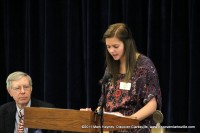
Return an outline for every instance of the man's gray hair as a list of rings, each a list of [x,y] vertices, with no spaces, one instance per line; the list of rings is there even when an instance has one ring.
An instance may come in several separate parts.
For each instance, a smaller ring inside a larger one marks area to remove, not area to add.
[[[7,89],[10,89],[12,85],[12,81],[15,81],[20,79],[25,76],[27,77],[29,81],[29,85],[32,86],[32,79],[31,78],[27,73],[19,71],[18,71],[11,73],[7,78],[6,83]]]

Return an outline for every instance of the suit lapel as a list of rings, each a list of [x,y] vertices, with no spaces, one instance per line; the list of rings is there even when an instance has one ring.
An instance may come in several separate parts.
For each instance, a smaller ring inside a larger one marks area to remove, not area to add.
[[[15,126],[15,121],[16,109],[17,111],[16,106],[14,102],[12,105],[11,103],[10,109],[9,107],[6,114],[5,112],[5,120],[6,132],[10,133],[13,132],[14,132]]]

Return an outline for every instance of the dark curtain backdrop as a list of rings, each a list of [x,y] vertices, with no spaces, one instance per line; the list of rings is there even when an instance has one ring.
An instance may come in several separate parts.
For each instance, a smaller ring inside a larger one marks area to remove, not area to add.
[[[187,131],[191,133],[200,133],[198,128],[200,116],[196,108],[200,105],[198,96],[200,67],[199,63],[200,51],[200,7],[200,0],[92,0],[0,0],[0,73],[0,105],[12,100],[7,93],[5,81],[9,73],[20,70],[29,73],[33,80],[33,97],[53,103],[59,108],[79,109],[86,107],[92,107],[93,111],[96,107],[101,93],[101,87],[97,82],[102,78],[105,67],[105,49],[104,45],[101,41],[102,36],[108,25],[117,22],[124,22],[128,24],[132,30],[139,51],[152,59],[158,71],[163,99],[162,111],[164,115],[164,122],[160,125],[183,126],[195,126],[195,128],[182,128],[178,129],[172,128],[166,130],[173,131]]]

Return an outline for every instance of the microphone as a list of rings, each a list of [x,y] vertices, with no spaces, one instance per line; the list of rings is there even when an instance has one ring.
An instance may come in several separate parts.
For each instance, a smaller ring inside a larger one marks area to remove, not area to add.
[[[106,87],[105,89],[106,85],[106,84],[111,77],[112,79],[112,75],[110,73],[106,72],[105,73],[103,77],[99,82],[99,83],[102,87],[102,91],[103,99],[100,107],[98,112],[95,112],[100,115],[100,119],[101,133],[103,133],[103,121],[104,123],[103,116],[103,111],[104,113],[103,108],[105,107],[106,101],[106,89],[105,91]]]
[[[100,85],[102,85],[106,83],[106,81],[107,83],[109,79],[113,77],[112,76],[110,73],[106,73],[103,77],[99,82]]]

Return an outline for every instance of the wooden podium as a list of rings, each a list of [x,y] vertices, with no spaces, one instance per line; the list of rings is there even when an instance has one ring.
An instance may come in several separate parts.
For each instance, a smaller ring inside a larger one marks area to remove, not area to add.
[[[100,116],[91,111],[84,111],[69,109],[48,108],[34,107],[26,107],[24,110],[24,126],[28,128],[43,129],[57,130],[62,131],[83,132],[89,132],[91,133],[100,132],[101,128],[100,123]],[[134,128],[132,127],[137,126],[139,125],[139,121],[135,119],[131,119],[110,114],[104,114],[103,117],[104,120],[103,125],[104,130],[109,131],[117,130],[126,129],[129,127]]]

